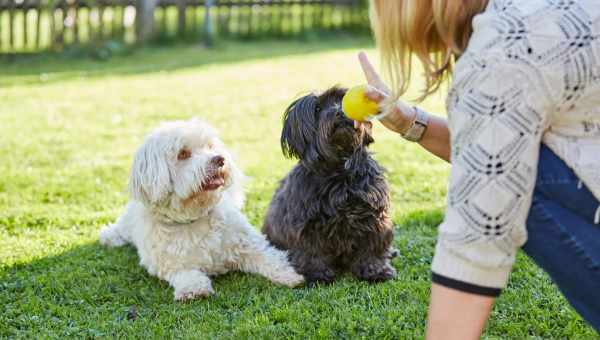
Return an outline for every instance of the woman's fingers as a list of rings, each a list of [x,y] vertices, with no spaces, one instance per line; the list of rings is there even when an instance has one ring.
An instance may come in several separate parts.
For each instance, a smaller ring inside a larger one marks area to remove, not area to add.
[[[360,52],[358,56],[362,69],[367,81],[370,85],[376,85],[381,82],[381,80],[379,76],[370,62],[365,52]]]
[[[381,79],[379,75],[374,68],[370,62],[365,52],[360,52],[358,56],[362,69],[368,84],[372,86],[386,94],[389,93],[389,89]]]
[[[372,131],[372,126],[373,126],[372,122],[368,121],[354,121],[354,125],[355,129],[365,129],[370,132]]]
[[[384,100],[388,97],[387,94],[384,93],[375,87],[368,84],[366,89],[365,94],[369,99],[378,103]]]

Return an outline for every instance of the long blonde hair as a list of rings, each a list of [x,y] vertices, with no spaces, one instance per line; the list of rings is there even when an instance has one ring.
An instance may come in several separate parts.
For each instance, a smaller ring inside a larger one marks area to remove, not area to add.
[[[417,57],[423,67],[425,78],[425,86],[420,101],[428,96],[437,91],[444,80],[452,71],[453,59],[465,51],[472,32],[472,20],[475,15],[483,11],[487,5],[488,0],[371,0],[371,8],[370,12],[371,24],[381,55],[383,68],[392,83],[393,97],[397,99],[406,92],[413,75],[413,56]]]

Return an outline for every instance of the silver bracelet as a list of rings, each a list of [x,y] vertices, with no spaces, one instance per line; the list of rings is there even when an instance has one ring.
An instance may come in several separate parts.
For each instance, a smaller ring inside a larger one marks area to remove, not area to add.
[[[409,128],[402,136],[405,139],[412,142],[419,142],[422,140],[425,133],[428,127],[429,122],[429,118],[428,114],[421,110],[417,107],[412,107],[415,111],[416,115],[414,120]]]

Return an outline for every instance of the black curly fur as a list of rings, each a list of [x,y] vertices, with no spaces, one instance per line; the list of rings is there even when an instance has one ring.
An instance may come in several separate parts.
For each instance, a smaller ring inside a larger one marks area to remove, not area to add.
[[[372,157],[366,147],[374,141],[366,129],[355,130],[352,120],[345,117],[341,111],[341,100],[347,90],[335,87],[319,95],[308,95],[292,103],[285,112],[281,143],[283,152],[287,157],[300,159],[298,163],[282,181],[273,198],[262,230],[276,247],[289,251],[290,260],[298,272],[304,275],[309,285],[319,282],[331,283],[339,272],[349,270],[358,278],[372,282],[384,281],[395,277],[396,273],[389,260],[398,253],[391,246],[393,235],[392,224],[388,214],[389,204],[389,192],[383,169]]]

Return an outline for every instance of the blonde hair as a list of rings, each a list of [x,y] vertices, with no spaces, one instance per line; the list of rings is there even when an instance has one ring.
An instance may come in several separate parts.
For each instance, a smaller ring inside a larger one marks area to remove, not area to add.
[[[423,67],[425,78],[425,86],[422,96],[418,99],[422,100],[437,91],[444,80],[452,71],[454,57],[461,55],[465,51],[472,32],[472,20],[475,15],[483,11],[487,5],[488,0],[371,0],[371,8],[370,12],[371,24],[381,55],[384,71],[392,83],[392,87],[394,100],[406,93],[413,74],[413,56],[417,57]]]

